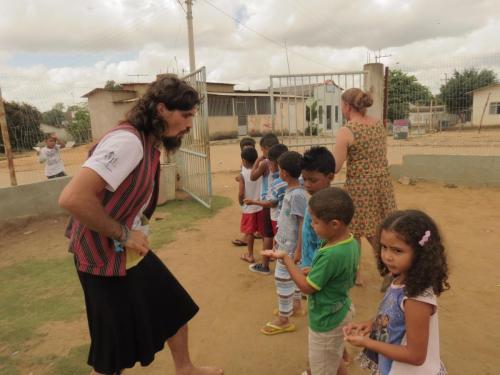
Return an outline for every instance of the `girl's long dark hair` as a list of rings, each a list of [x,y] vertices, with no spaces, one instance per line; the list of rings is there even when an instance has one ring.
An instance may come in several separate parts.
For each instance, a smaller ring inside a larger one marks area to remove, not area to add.
[[[164,103],[168,110],[180,110],[184,111],[193,109],[201,102],[197,91],[186,82],[173,75],[166,75],[153,82],[143,96],[131,110],[127,113],[126,120],[134,126],[138,130],[146,135],[152,135],[156,140],[164,143],[164,121],[158,117],[156,106],[160,103]]]
[[[405,280],[405,292],[410,297],[414,297],[424,292],[427,288],[432,287],[435,294],[439,295],[450,287],[447,281],[448,277],[448,268],[445,250],[438,228],[434,221],[428,215],[421,211],[417,210],[406,210],[402,211],[395,211],[385,218],[379,227],[376,253],[377,265],[381,276],[390,272],[381,260],[381,252],[380,237],[383,230],[393,232],[412,248],[414,252],[414,256],[413,263],[409,271]],[[429,232],[428,239],[423,244],[419,244],[428,230]]]

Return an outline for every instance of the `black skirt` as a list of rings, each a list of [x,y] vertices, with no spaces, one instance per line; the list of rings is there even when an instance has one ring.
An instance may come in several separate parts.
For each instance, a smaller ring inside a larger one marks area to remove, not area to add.
[[[122,369],[133,367],[137,361],[143,366],[148,366],[154,359],[155,353],[162,350],[167,339],[171,337],[200,310],[191,297],[154,253],[150,251],[139,264],[127,271],[126,277],[103,277],[81,272],[77,272],[84,292],[91,343],[88,363],[95,371],[106,374],[113,374]]]

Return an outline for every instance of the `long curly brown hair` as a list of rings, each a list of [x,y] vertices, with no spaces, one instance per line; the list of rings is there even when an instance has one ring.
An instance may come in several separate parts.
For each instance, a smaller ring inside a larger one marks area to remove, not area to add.
[[[165,127],[164,121],[159,117],[156,108],[159,103],[164,103],[167,109],[171,111],[176,110],[186,111],[194,108],[200,104],[200,98],[198,92],[186,82],[178,78],[174,75],[164,75],[151,84],[146,92],[133,108],[127,113],[126,118],[127,122],[131,123],[135,128],[147,135],[152,135],[158,141],[163,142],[167,149],[174,149],[180,146],[180,140],[169,140],[164,137]]]
[[[382,276],[388,274],[389,270],[382,261],[380,239],[382,231],[391,231],[398,235],[401,239],[413,249],[414,253],[413,263],[409,271],[405,280],[405,293],[410,297],[414,297],[424,292],[427,288],[432,287],[435,294],[439,295],[444,291],[450,288],[448,281],[448,268],[445,250],[437,225],[428,215],[421,211],[417,210],[403,210],[401,211],[396,211],[387,216],[380,225],[377,235],[377,242],[376,255],[378,270]],[[422,239],[428,230],[429,235],[426,241],[421,245]]]

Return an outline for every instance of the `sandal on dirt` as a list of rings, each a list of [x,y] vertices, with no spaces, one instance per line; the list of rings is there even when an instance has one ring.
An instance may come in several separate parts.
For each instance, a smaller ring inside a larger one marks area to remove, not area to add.
[[[232,240],[231,243],[236,246],[247,246],[247,243],[239,239],[234,239],[236,240]]]
[[[294,324],[290,323],[288,325],[284,326],[280,326],[276,325],[271,322],[267,322],[265,326],[261,328],[260,332],[266,335],[274,335],[283,333],[292,332],[296,329]]]
[[[297,317],[303,317],[307,315],[307,311],[306,309],[302,309],[299,311],[294,311],[292,314],[292,316]],[[279,311],[278,308],[275,308],[273,311],[273,315],[277,316],[279,315]]]
[[[241,260],[251,264],[255,263],[255,259],[254,258],[249,256],[250,255],[243,253],[245,254],[241,254],[240,258]]]

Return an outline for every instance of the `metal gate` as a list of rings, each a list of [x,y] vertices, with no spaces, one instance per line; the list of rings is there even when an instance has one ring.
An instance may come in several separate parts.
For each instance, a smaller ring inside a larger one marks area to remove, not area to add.
[[[335,145],[335,135],[339,128],[343,125],[344,121],[341,111],[341,95],[347,89],[354,87],[365,89],[367,71],[355,71],[351,72],[325,73],[286,75],[270,75],[270,93],[272,120],[272,129],[289,148],[303,151],[313,145]]]
[[[180,187],[198,201],[206,207],[211,208],[212,192],[210,158],[208,120],[208,108],[206,78],[206,69],[203,67],[182,78],[197,90],[202,101],[193,120],[193,125],[191,131],[184,138],[181,147],[176,155],[176,159],[180,177]]]

